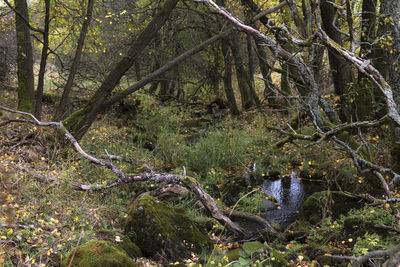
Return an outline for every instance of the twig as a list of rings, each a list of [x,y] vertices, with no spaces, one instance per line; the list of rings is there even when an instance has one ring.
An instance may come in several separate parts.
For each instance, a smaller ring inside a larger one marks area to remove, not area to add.
[[[381,224],[376,224],[378,225],[374,225],[374,227],[379,228],[386,230],[395,232],[400,233],[400,229],[396,228]]]
[[[68,140],[72,143],[76,151],[84,157],[90,161],[94,163],[105,167],[111,170],[118,175],[118,179],[125,182],[125,175],[117,166],[110,162],[101,159],[97,159],[97,158],[85,152],[81,147],[77,141],[72,135],[64,126],[62,122],[42,122],[38,120],[35,116],[30,113],[14,110],[0,105],[0,109],[6,111],[13,113],[24,115],[32,118],[32,120],[28,120],[22,121],[40,126],[48,126],[57,128],[65,137]]]
[[[34,171],[22,166],[15,164],[14,164],[17,168],[23,171],[31,174],[37,178],[41,179],[40,180],[40,181],[44,181],[48,183],[53,183],[57,185],[59,184],[59,180],[51,176],[45,175],[40,174]]]
[[[82,149],[77,141],[67,129],[63,126],[62,122],[41,122],[33,115],[29,113],[13,110],[0,105],[0,109],[10,112],[25,115],[31,117],[32,121],[29,120],[25,121],[40,126],[49,126],[57,128],[74,146],[75,150],[93,163],[110,168],[114,173],[118,174],[118,178],[111,183],[105,186],[100,184],[88,185],[77,184],[69,183],[74,189],[84,191],[108,189],[119,185],[123,183],[143,181],[149,181],[155,183],[182,184],[193,192],[199,199],[210,214],[233,233],[240,238],[251,236],[252,233],[244,229],[229,219],[217,206],[213,198],[203,190],[196,180],[193,178],[181,175],[156,173],[153,172],[137,174],[127,178],[124,173],[115,165],[110,162],[100,159],[88,154]],[[105,155],[108,157],[112,155]]]
[[[72,257],[71,255],[71,259],[68,265],[68,267],[71,267],[72,263],[78,248],[80,242],[82,237],[83,237],[84,231],[84,230],[83,228],[80,234],[80,236],[78,240],[74,251]]]

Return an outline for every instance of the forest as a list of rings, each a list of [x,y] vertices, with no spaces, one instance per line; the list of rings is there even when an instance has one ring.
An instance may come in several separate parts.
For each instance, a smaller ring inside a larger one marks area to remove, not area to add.
[[[196,266],[200,267],[281,266],[367,266],[400,267],[400,0],[135,0],[0,0],[0,266]]]

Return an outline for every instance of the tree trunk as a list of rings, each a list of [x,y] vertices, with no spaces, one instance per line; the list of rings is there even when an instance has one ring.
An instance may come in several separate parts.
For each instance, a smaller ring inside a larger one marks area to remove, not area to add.
[[[15,16],[16,26],[17,54],[17,65],[18,87],[18,109],[22,111],[31,112],[33,111],[34,99],[34,85],[33,62],[33,56],[31,39],[29,27],[29,19],[28,8],[26,0],[15,0],[15,10],[20,14]]]
[[[246,37],[247,48],[248,60],[248,70],[250,81],[253,87],[255,87],[254,74],[255,73],[254,68],[254,60],[252,43],[252,39],[251,35],[247,34]]]
[[[242,108],[245,110],[250,108],[254,105],[254,101],[252,97],[250,89],[251,85],[250,78],[249,80],[248,74],[245,69],[244,66],[240,53],[239,49],[239,45],[236,39],[234,38],[230,38],[230,42],[229,42],[231,50],[235,65],[236,75],[238,86],[240,91],[241,97]]]
[[[256,46],[257,55],[260,71],[263,77],[264,85],[265,86],[264,91],[264,96],[267,100],[269,105],[274,106],[276,105],[275,93],[273,89],[273,83],[271,78],[270,69],[268,62],[267,63],[268,58],[262,40],[258,39],[259,38],[254,38],[254,39]]]
[[[239,114],[239,110],[237,106],[236,100],[233,89],[232,84],[232,58],[230,54],[229,48],[226,42],[222,40],[221,45],[221,47],[224,59],[224,70],[225,68],[223,79],[224,89],[228,103],[230,111],[232,115],[237,115]]]
[[[349,84],[353,81],[352,68],[343,58],[337,55],[331,51],[329,51],[328,56],[335,90],[335,94],[340,97],[339,117],[343,121],[349,121],[351,113],[349,105],[348,88]],[[341,32],[337,28],[335,24],[336,8],[327,0],[321,0],[321,10],[322,26],[325,31],[329,37],[337,43],[342,45],[342,41]]]
[[[78,70],[79,65],[85,40],[89,27],[92,16],[94,4],[95,0],[88,0],[88,4],[86,13],[79,37],[75,54],[67,82],[64,88],[64,90],[58,106],[56,111],[55,120],[62,120],[66,111],[66,108],[69,102],[69,98],[72,88],[75,76]]]
[[[117,63],[91,98],[86,106],[72,114],[64,121],[66,125],[77,139],[81,139],[87,131],[96,118],[97,114],[101,112],[101,108],[106,100],[109,96],[122,77],[130,68],[141,52],[153,38],[165,23],[169,17],[170,14],[175,7],[179,0],[165,0],[160,6],[152,20],[145,29],[132,44],[126,55]]]
[[[400,2],[397,0],[383,0],[380,7],[382,27],[383,29],[380,30],[381,34],[385,33],[392,38],[392,45],[385,49],[385,57],[384,61],[388,65],[382,66],[387,72],[387,76],[389,84],[392,88],[393,96],[398,112],[400,109],[400,71],[399,67],[400,47],[400,32],[399,34],[400,26]],[[392,123],[392,136],[393,136],[391,148],[391,168],[398,173],[400,172],[400,128],[398,124]],[[385,19],[389,19],[389,22],[383,23]]]
[[[363,0],[362,9],[362,30],[361,34],[360,57],[373,60],[372,51],[372,43],[374,42],[376,34],[376,8],[377,0]],[[374,90],[375,86],[371,83],[367,77],[360,72],[359,71],[357,85],[355,86],[356,92],[356,96],[355,100],[356,108],[355,113],[358,120],[366,120],[371,119],[371,117],[376,108],[376,105],[374,97]]]
[[[36,95],[36,99],[35,110],[34,114],[38,120],[41,120],[42,104],[42,100],[44,85],[44,77],[46,69],[48,53],[49,43],[49,37],[50,15],[50,0],[45,0],[45,23],[43,37],[43,46],[41,54],[41,58],[39,72],[37,88]]]

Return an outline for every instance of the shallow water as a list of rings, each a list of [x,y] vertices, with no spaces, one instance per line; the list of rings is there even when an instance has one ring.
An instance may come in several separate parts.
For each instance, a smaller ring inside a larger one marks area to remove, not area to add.
[[[262,186],[262,191],[268,195],[272,196],[276,199],[280,209],[276,207],[271,207],[270,203],[266,200],[266,208],[267,210],[264,215],[269,221],[274,221],[279,224],[282,229],[286,228],[291,223],[295,221],[304,202],[308,196],[315,192],[324,190],[324,185],[319,182],[303,180],[297,176],[297,174],[293,172],[290,176],[284,177],[278,180],[273,181],[269,180],[265,180]]]

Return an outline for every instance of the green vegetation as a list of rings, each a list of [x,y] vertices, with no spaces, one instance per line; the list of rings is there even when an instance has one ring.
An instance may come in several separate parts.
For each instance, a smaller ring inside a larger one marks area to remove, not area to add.
[[[400,2],[367,0],[341,1],[269,1],[247,0],[219,1],[139,0],[104,1],[4,0],[0,7],[0,226],[0,266],[143,266],[242,267],[321,266],[325,267],[358,265],[391,267],[400,260],[400,96],[400,38],[398,28]],[[35,118],[21,111],[35,112]]]

